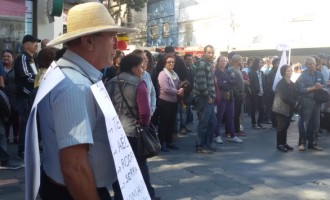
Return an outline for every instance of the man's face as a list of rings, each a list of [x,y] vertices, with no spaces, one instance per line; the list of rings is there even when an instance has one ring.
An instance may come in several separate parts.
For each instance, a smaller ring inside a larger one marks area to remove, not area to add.
[[[26,42],[22,45],[24,45],[24,50],[28,53],[32,55],[36,53],[38,48],[38,42],[32,42],[28,41],[30,42]]]
[[[113,39],[115,35],[115,33],[109,32],[103,32],[92,36],[95,38],[95,42],[93,46],[94,47],[93,52],[93,53],[98,59],[98,63],[96,67],[100,69],[101,69],[105,66],[109,59],[109,58],[112,59],[114,54],[114,43]]]
[[[316,69],[316,63],[314,59],[314,62],[309,63],[307,66],[310,71],[315,71]]]
[[[204,53],[204,58],[208,61],[210,62],[214,60],[214,49],[210,47],[208,47]]]
[[[187,56],[185,60],[186,67],[187,66],[191,66],[193,63],[193,57],[191,56]]]

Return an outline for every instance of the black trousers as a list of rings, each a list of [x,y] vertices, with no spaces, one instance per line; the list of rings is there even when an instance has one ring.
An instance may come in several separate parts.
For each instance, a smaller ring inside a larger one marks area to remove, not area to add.
[[[260,124],[263,122],[264,108],[264,100],[263,96],[253,95],[251,97],[251,115],[252,125],[255,125],[256,123],[255,113],[257,109],[259,111],[257,123]]]
[[[279,114],[277,114],[277,146],[286,144],[287,140],[287,131],[289,127],[291,118],[289,117],[291,116],[286,116]]]
[[[158,135],[161,145],[167,144],[171,144],[173,142],[172,138],[175,130],[176,119],[178,107],[178,103],[169,102],[161,99],[159,99],[159,124],[158,131],[159,131]]]
[[[235,96],[234,99],[234,129],[235,133],[238,133],[240,130],[240,118],[242,105],[243,101],[243,97],[237,96]]]
[[[43,169],[41,169],[41,182],[39,192],[40,198],[43,200],[73,200],[73,197],[71,196],[67,187],[63,186],[57,184],[46,175]],[[111,196],[106,187],[101,187],[103,188],[97,188],[97,191],[99,195],[101,200],[111,200]]]

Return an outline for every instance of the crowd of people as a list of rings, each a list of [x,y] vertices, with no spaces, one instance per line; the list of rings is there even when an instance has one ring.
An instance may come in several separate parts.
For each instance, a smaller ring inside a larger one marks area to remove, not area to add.
[[[101,3],[87,3],[73,7],[68,13],[68,30],[72,31],[50,41],[46,39],[42,41],[31,35],[26,35],[22,41],[23,53],[16,57],[11,50],[3,50],[0,72],[0,88],[7,94],[11,113],[10,117],[0,116],[0,137],[1,151],[6,151],[6,144],[11,142],[18,144],[17,155],[19,159],[24,159],[26,125],[34,98],[45,73],[54,59],[66,78],[52,89],[38,105],[38,121],[39,139],[42,144],[43,158],[41,168],[41,183],[39,194],[42,199],[54,198],[59,199],[111,199],[106,187],[112,184],[116,200],[123,199],[117,179],[113,159],[106,134],[106,129],[102,112],[91,92],[90,86],[100,80],[104,83],[135,155],[137,151],[136,124],[147,127],[151,124],[157,128],[162,153],[181,149],[176,142],[176,134],[187,134],[192,131],[188,125],[194,121],[193,108],[196,109],[198,119],[196,145],[196,153],[211,154],[216,151],[215,143],[222,144],[225,137],[230,142],[241,143],[247,134],[244,130],[244,119],[246,114],[251,117],[251,128],[256,129],[265,129],[265,124],[271,124],[277,131],[277,149],[282,152],[295,150],[287,142],[287,131],[294,114],[299,114],[299,150],[304,152],[306,148],[322,151],[318,141],[321,108],[322,104],[315,99],[315,91],[326,90],[329,83],[329,69],[324,55],[307,57],[304,64],[287,65],[279,66],[280,58],[275,56],[264,58],[254,57],[243,60],[242,56],[232,52],[227,55],[215,55],[215,48],[211,45],[206,45],[201,58],[188,54],[181,58],[172,46],[166,46],[164,52],[155,57],[147,50],[135,50],[127,55],[120,51],[114,49],[113,39],[118,31],[134,31],[127,28],[116,27],[111,17]],[[158,199],[150,181],[147,159],[136,156],[145,183],[152,199]],[[88,16],[87,12],[101,23],[92,27],[85,18],[80,17],[82,21],[69,21],[70,16]],[[8,159],[1,162],[2,168],[15,169],[20,168]],[[279,70],[282,77],[273,91],[274,79]],[[67,46],[63,51],[50,46],[63,43]],[[37,52],[39,42],[43,43],[41,51]],[[13,141],[9,140],[12,131]],[[91,26],[87,29],[82,25]]]

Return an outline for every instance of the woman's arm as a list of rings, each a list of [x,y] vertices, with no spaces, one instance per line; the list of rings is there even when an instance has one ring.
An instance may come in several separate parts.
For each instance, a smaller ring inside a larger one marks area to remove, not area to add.
[[[150,107],[148,98],[148,94],[146,85],[144,81],[140,81],[142,82],[137,86],[136,95],[137,105],[138,107],[140,124],[146,126],[148,126],[150,122]]]

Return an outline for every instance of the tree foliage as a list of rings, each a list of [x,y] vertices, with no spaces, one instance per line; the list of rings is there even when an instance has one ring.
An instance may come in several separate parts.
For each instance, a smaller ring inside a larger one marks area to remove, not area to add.
[[[129,8],[134,10],[138,12],[140,11],[144,8],[145,4],[148,1],[146,0],[115,0],[115,1],[120,6],[124,4],[128,4],[127,5]]]

